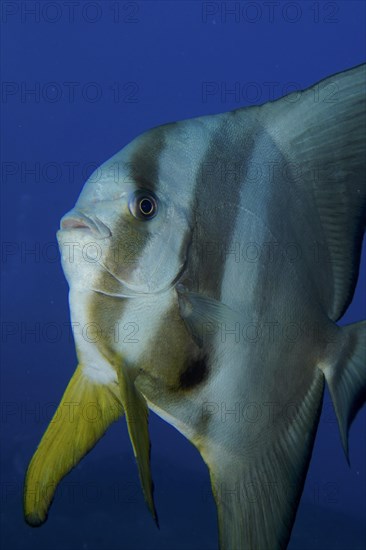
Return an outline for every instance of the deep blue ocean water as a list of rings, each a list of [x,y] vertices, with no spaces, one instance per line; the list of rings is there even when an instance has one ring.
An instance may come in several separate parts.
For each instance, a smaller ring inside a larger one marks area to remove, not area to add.
[[[224,2],[174,1],[13,1],[1,2],[2,35],[2,117],[1,121],[2,163],[2,319],[1,378],[1,547],[5,550],[217,549],[216,517],[206,468],[195,448],[169,425],[151,413],[152,469],[161,530],[157,530],[143,502],[125,422],[115,423],[97,446],[60,485],[47,523],[40,530],[26,526],[22,513],[22,483],[28,463],[76,366],[74,346],[67,327],[69,319],[66,282],[57,255],[55,236],[60,217],[73,206],[85,180],[92,170],[140,133],[159,124],[200,115],[216,113],[278,97],[294,89],[302,89],[331,74],[365,61],[366,7],[364,1]],[[332,407],[327,393],[311,463],[290,544],[291,550],[345,550],[366,548],[366,408],[359,413],[350,431],[350,469],[345,460]],[[366,266],[365,254],[354,299],[341,325],[365,318]]]

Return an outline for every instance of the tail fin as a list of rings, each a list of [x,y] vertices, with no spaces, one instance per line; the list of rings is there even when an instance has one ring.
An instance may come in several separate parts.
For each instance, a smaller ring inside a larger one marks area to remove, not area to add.
[[[326,379],[336,413],[343,446],[348,461],[348,434],[349,428],[356,414],[366,400],[366,321],[363,321],[341,328],[345,341],[340,355],[334,364],[329,364],[322,369]]]
[[[39,526],[46,521],[48,511],[58,484],[63,477],[89,452],[103,435],[111,423],[119,418],[123,413],[117,382],[106,385],[97,384],[83,375],[82,366],[79,365],[67,387],[60,404],[41,441],[30,463],[26,476],[24,494],[24,512],[27,523],[34,527]]]

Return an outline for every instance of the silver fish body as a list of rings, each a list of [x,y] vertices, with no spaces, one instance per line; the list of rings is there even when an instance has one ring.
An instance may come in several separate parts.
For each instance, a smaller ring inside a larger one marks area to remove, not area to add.
[[[326,381],[331,393],[346,454],[348,426],[366,398],[365,322],[341,328],[336,323],[350,304],[356,283],[365,221],[365,66],[360,66],[322,81],[320,90],[335,81],[339,99],[338,105],[315,102],[312,88],[264,105],[162,126],[144,133],[99,168],[86,184],[73,210],[63,217],[58,237],[64,271],[70,287],[70,307],[79,365],[63,399],[94,399],[102,420],[92,430],[79,416],[77,442],[69,426],[49,426],[28,470],[25,495],[25,510],[27,522],[37,526],[45,520],[53,493],[45,495],[45,483],[57,483],[99,439],[112,421],[125,414],[145,497],[156,519],[149,464],[148,407],[172,424],[196,446],[208,466],[218,512],[220,548],[284,548],[289,539],[312,450]],[[59,441],[68,448],[56,458],[49,449]]]

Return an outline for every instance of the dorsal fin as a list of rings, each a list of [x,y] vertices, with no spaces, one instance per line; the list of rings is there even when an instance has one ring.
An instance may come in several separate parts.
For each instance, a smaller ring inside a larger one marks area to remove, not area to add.
[[[328,285],[333,286],[330,302],[323,304],[330,318],[335,321],[341,317],[349,305],[353,295],[357,279],[363,232],[365,227],[366,197],[366,63],[325,79],[314,86],[302,92],[296,92],[277,101],[265,104],[260,109],[260,116],[266,129],[277,143],[289,162],[294,162],[301,174],[301,179],[295,182],[314,204],[319,214],[326,250],[321,250],[320,262],[327,256],[332,279]]]

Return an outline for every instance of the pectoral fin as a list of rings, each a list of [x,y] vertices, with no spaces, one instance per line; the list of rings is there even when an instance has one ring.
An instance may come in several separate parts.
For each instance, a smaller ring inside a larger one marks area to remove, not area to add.
[[[221,327],[239,322],[239,317],[236,312],[226,305],[210,297],[194,292],[189,291],[181,285],[177,288],[178,292],[179,307],[181,316],[185,323],[195,342],[201,347],[206,343],[209,338],[219,331]]]
[[[117,420],[123,413],[118,384],[114,382],[104,385],[92,381],[83,374],[83,367],[79,365],[69,383],[58,408],[45,433],[28,468],[25,481],[24,498],[24,509],[26,522],[33,526],[40,526],[47,518],[47,513],[59,482],[94,446],[104,434],[111,423]]]

